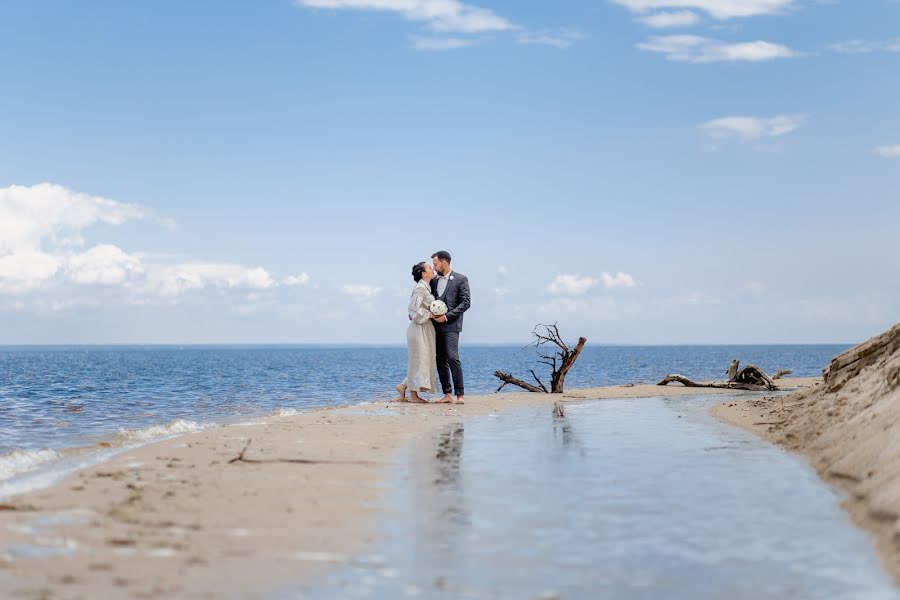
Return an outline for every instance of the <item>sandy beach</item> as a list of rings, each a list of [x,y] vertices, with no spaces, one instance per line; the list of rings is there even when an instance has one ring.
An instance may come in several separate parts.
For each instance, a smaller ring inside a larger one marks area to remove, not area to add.
[[[821,477],[847,493],[843,504],[856,524],[872,532],[885,567],[900,581],[900,425],[900,323],[891,329],[836,357],[827,368],[822,382],[783,397],[722,403],[713,408],[713,414],[722,420],[749,430],[771,441],[806,457]]]
[[[0,517],[4,554],[0,554],[0,596],[20,598],[223,597],[262,597],[281,582],[308,581],[345,557],[363,554],[376,538],[375,519],[386,476],[398,449],[415,437],[425,435],[463,417],[477,417],[516,407],[574,400],[712,394],[724,391],[639,385],[575,390],[562,395],[510,393],[468,398],[466,406],[381,403],[266,417],[256,424],[221,426],[128,450],[101,464],[70,475],[49,488],[4,501]],[[785,380],[787,386],[811,387],[813,379]],[[245,460],[232,461],[242,453]]]

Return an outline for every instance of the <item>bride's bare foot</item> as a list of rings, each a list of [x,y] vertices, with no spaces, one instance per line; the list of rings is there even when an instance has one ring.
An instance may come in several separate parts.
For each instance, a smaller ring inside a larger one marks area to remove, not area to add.
[[[428,401],[422,398],[414,391],[412,392],[411,393],[411,400],[408,402],[415,403],[428,403]]]
[[[406,395],[406,391],[407,389],[405,385],[401,384],[396,386],[399,396],[393,401],[400,402],[408,402]]]
[[[437,401],[437,403],[445,404],[449,404],[453,403],[452,396],[449,394],[445,394],[441,400]]]

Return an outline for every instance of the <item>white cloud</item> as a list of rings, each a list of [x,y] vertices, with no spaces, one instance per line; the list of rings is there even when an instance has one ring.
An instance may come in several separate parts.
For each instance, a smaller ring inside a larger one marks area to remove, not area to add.
[[[43,252],[29,248],[25,248],[0,257],[0,293],[20,293],[35,289],[54,276],[59,268],[60,262],[57,258]]]
[[[309,284],[311,277],[305,272],[295,275],[288,276],[282,279],[282,284],[288,286],[303,286]]]
[[[513,24],[504,18],[489,10],[463,3],[458,0],[295,0],[297,4],[307,7],[338,10],[345,9],[390,12],[398,14],[412,21],[422,22],[433,31],[464,33],[468,34],[503,31],[515,28]]]
[[[552,294],[573,296],[585,294],[591,289],[602,284],[608,290],[636,287],[636,281],[632,275],[621,272],[614,274],[603,272],[599,278],[574,274],[559,274],[548,284],[547,289]]]
[[[100,296],[91,297],[87,291],[92,286],[117,286],[122,293],[117,298],[140,304],[163,300],[171,301],[190,291],[212,288],[250,290],[270,290],[279,284],[263,267],[250,267],[221,261],[197,261],[127,251],[108,243],[97,244],[82,252],[77,249],[85,243],[83,236],[91,227],[102,224],[116,226],[131,220],[142,219],[150,214],[146,209],[135,205],[75,192],[54,184],[44,183],[33,186],[11,186],[0,189],[0,294],[43,294],[36,304],[60,310],[73,306],[96,304]],[[303,285],[310,277],[304,273],[285,278],[282,285]]]
[[[614,275],[605,272],[601,274],[603,282],[607,289],[628,288],[635,287],[636,283],[632,275],[623,272],[619,272]]]
[[[699,20],[698,16],[694,12],[683,10],[681,11],[669,11],[654,13],[644,16],[638,18],[639,21],[652,28],[664,28],[685,27],[695,25]]]
[[[236,264],[211,262],[189,262],[175,265],[155,265],[149,268],[146,281],[139,287],[139,291],[148,292],[163,298],[173,298],[188,292],[201,290],[211,287],[229,289],[236,288],[254,290],[264,290],[272,288],[278,284],[267,271],[260,267],[250,268]]]
[[[599,280],[589,276],[582,276],[575,274],[559,274],[548,284],[547,289],[550,293],[565,295],[579,295],[584,294],[590,289],[600,284]]]
[[[116,246],[107,244],[100,244],[83,253],[75,254],[68,258],[65,265],[65,274],[68,279],[76,284],[89,285],[93,284],[110,285],[123,283],[131,277],[142,274],[144,270],[139,259],[126,253]]]
[[[666,59],[672,61],[700,63],[731,61],[742,61],[757,62],[798,56],[797,52],[783,45],[762,41],[728,43],[714,39],[691,35],[652,36],[647,42],[640,43],[636,46],[642,50],[665,54]]]
[[[641,14],[654,11],[669,9],[689,9],[703,11],[715,19],[724,20],[734,18],[781,14],[794,4],[794,0],[610,0],[614,3],[624,7],[634,13]]]
[[[582,32],[571,29],[561,29],[553,31],[546,30],[542,31],[523,31],[516,37],[519,44],[532,44],[552,46],[560,49],[564,49],[568,48],[578,41],[585,39],[586,35]]]
[[[421,36],[415,35],[410,37],[412,45],[416,50],[425,51],[443,51],[457,49],[474,46],[480,43],[480,39],[472,38],[447,37],[435,36]]]
[[[382,292],[383,288],[378,286],[359,284],[349,284],[344,286],[340,289],[344,294],[358,299],[367,300],[371,299],[377,296]]]
[[[134,204],[125,204],[101,197],[73,192],[61,186],[48,183],[43,183],[32,186],[14,185],[0,189],[0,255],[30,249],[38,249],[44,242],[60,246],[79,245],[83,243],[81,231],[96,224],[119,225],[129,220],[140,219],[148,215],[146,210]]]
[[[833,51],[843,54],[865,54],[877,52],[900,52],[900,38],[880,41],[852,40],[832,44],[828,47]]]
[[[494,295],[500,297],[508,295],[511,291],[509,288],[501,287],[494,287],[493,290]]]
[[[505,265],[502,265],[498,266],[497,271],[498,277],[502,279],[508,276],[508,269]]]
[[[734,116],[715,119],[705,123],[700,127],[711,137],[719,139],[733,137],[745,141],[754,140],[765,137],[778,137],[794,131],[809,117],[797,113],[796,115],[782,115],[768,118],[751,116]]]
[[[900,158],[900,145],[889,145],[885,146],[876,147],[875,152],[880,156],[886,158]]]

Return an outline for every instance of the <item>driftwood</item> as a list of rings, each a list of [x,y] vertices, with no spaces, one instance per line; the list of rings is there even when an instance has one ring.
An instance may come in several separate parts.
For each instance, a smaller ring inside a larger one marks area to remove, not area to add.
[[[528,346],[538,348],[548,344],[556,346],[557,350],[551,354],[539,354],[538,362],[548,365],[551,369],[551,387],[549,391],[533,370],[531,372],[539,387],[516,378],[512,374],[497,370],[494,375],[503,382],[498,388],[497,393],[508,384],[512,384],[534,393],[563,393],[566,375],[572,367],[586,344],[586,338],[580,337],[574,348],[570,348],[562,338],[556,324],[550,325],[540,324],[534,328],[533,334],[535,341]],[[543,331],[538,330],[543,327]]]
[[[669,374],[657,384],[663,386],[673,382],[680,383],[686,387],[726,389],[736,389],[752,391],[777,391],[779,388],[772,377],[768,376],[763,370],[754,365],[748,365],[739,370],[739,361],[733,360],[727,372],[728,380],[724,382],[697,383],[679,374]]]
[[[772,379],[775,380],[779,379],[787,375],[788,375],[792,374],[792,370],[788,369],[779,369],[772,375]]]
[[[363,465],[375,465],[380,463],[369,461],[351,461],[306,459],[294,458],[287,459],[283,458],[267,459],[255,459],[247,458],[245,455],[253,439],[248,439],[246,444],[237,457],[230,459],[227,463],[232,464],[239,462],[253,464],[276,463],[306,464],[310,465],[319,464]]]
[[[497,370],[494,375],[503,382],[497,390],[498,393],[501,390],[508,384],[512,384],[534,393],[546,393],[546,389],[542,389],[538,387],[516,378],[510,374],[505,373],[499,370]]]

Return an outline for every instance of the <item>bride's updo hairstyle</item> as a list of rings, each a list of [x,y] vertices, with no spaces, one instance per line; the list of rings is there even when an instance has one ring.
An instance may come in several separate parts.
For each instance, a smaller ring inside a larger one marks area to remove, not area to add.
[[[421,262],[413,265],[413,279],[415,279],[418,284],[422,279],[422,275],[425,271],[425,262]]]
[[[412,268],[412,275],[415,282],[419,282],[422,278],[424,272],[426,268],[426,262],[421,262],[416,264]]]

